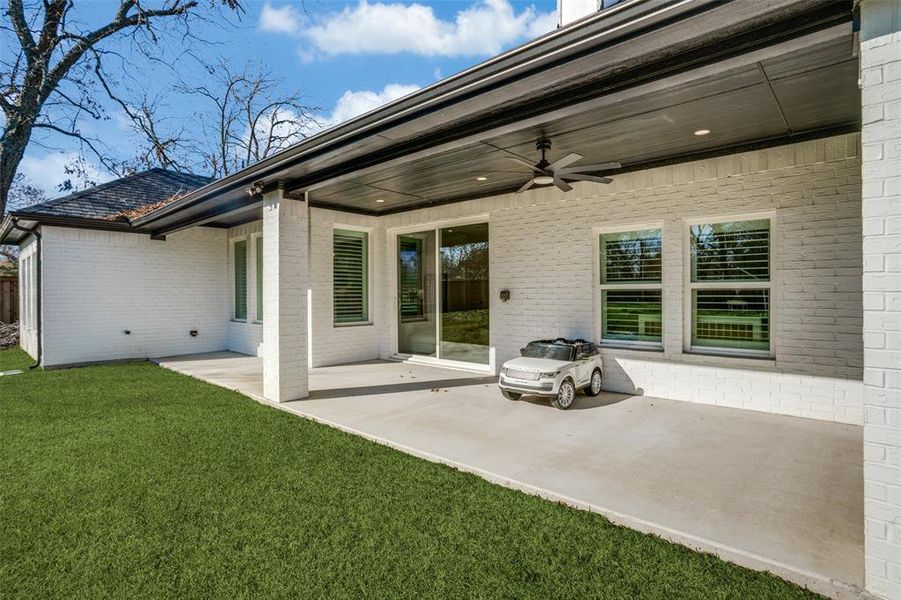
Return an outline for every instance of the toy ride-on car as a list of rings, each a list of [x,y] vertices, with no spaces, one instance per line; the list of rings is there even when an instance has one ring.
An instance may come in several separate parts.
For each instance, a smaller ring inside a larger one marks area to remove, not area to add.
[[[600,392],[602,380],[602,360],[596,344],[582,340],[569,340],[561,338],[554,340],[541,340],[531,342],[521,350],[521,356],[503,363],[498,386],[506,398],[516,400],[525,395],[535,395],[549,397],[553,406],[560,409],[567,409],[572,406],[577,391],[584,390],[586,395],[595,396]]]

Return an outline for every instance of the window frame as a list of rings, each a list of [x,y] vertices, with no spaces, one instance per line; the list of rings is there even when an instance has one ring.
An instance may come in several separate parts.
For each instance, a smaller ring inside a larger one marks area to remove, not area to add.
[[[250,236],[245,235],[233,238],[229,242],[230,270],[230,321],[241,323],[246,323],[250,322],[248,316],[250,312],[249,297],[250,296],[248,286],[250,254],[249,250],[250,244]],[[245,257],[244,277],[245,313],[243,317],[237,316],[237,274],[236,270],[237,264],[236,248],[237,244],[242,242],[245,244]]]
[[[252,296],[254,300],[253,307],[254,323],[262,323],[264,311],[263,308],[263,279],[262,281],[264,266],[262,261],[263,251],[263,237],[261,232],[249,235],[250,244],[253,248],[253,257],[251,261],[253,265],[253,271],[252,278],[254,285],[253,294],[250,294],[250,289],[248,285],[248,296]],[[250,304],[248,301],[248,312],[250,312]],[[248,270],[248,279],[252,277]]]
[[[595,300],[594,304],[597,317],[596,336],[599,348],[615,348],[658,351],[663,351],[667,327],[664,308],[665,302],[663,286],[665,266],[665,227],[662,221],[648,223],[626,224],[593,228],[592,232],[594,239]],[[602,245],[602,236],[609,234],[622,234],[646,230],[657,230],[660,234],[661,277],[659,282],[647,283],[602,283],[602,269],[601,262],[604,257]],[[604,293],[608,291],[649,291],[660,291],[661,299],[661,341],[609,339],[604,337],[604,318],[605,310]]]
[[[342,223],[333,223],[330,240],[331,248],[331,296],[332,324],[334,328],[370,326],[374,323],[372,314],[373,308],[373,241],[373,228],[358,226]],[[366,294],[366,319],[358,321],[338,322],[335,316],[334,277],[334,241],[336,231],[350,231],[365,234],[366,238]]]
[[[683,322],[683,349],[684,353],[744,358],[775,359],[776,354],[775,341],[775,313],[774,290],[776,286],[777,273],[775,256],[778,254],[776,228],[776,211],[761,212],[695,217],[683,220],[683,303],[684,307]],[[769,277],[767,281],[735,281],[729,280],[692,282],[691,226],[698,225],[767,220],[769,224]],[[718,290],[716,289],[739,290],[757,290],[764,289],[769,291],[768,336],[768,350],[759,349],[707,346],[693,346],[694,290]]]

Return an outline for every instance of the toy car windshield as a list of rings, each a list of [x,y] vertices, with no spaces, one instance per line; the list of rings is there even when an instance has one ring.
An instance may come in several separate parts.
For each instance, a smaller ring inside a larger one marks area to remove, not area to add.
[[[567,344],[532,342],[522,349],[522,356],[528,358],[537,358],[564,361],[568,361],[572,360],[573,347]]]

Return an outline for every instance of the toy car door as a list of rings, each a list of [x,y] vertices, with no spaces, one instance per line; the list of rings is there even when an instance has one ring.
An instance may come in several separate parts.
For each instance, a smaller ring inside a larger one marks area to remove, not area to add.
[[[590,345],[578,345],[577,350],[576,359],[577,369],[578,385],[586,384],[589,381],[594,368],[594,358]]]

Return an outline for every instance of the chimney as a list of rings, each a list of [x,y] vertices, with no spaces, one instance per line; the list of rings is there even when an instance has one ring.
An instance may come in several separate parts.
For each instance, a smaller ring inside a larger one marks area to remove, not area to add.
[[[557,0],[558,26],[563,27],[573,22],[596,12],[601,8],[603,0]]]

